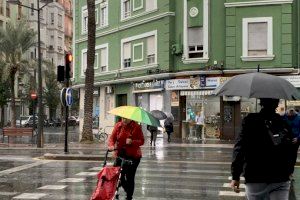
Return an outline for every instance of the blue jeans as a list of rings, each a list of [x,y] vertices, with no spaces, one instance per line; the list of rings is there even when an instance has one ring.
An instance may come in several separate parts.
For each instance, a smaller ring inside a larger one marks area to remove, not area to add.
[[[247,183],[246,186],[246,195],[248,200],[288,200],[290,185],[290,181],[286,181],[288,182],[272,183]]]

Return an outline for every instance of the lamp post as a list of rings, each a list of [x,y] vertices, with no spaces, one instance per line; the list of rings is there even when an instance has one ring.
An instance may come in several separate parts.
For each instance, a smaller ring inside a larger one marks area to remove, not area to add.
[[[38,148],[42,148],[43,146],[43,122],[44,114],[43,116],[42,93],[43,91],[42,86],[42,82],[41,57],[41,50],[40,31],[40,11],[47,5],[52,2],[54,1],[52,0],[46,0],[44,5],[40,7],[40,0],[37,0],[37,8],[30,7],[22,4],[20,0],[7,0],[6,2],[8,3],[15,4],[19,6],[27,8],[32,10],[37,11],[38,33],[38,89],[37,93],[38,99],[38,124],[37,129],[38,127],[37,142],[37,146]]]

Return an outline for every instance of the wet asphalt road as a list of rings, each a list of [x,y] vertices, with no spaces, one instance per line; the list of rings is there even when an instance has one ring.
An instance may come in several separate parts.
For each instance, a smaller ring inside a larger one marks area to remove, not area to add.
[[[195,143],[175,143],[167,144],[163,138],[159,138],[156,147],[150,147],[147,141],[143,148],[143,158],[137,172],[136,179],[136,186],[134,198],[137,200],[144,199],[154,200],[159,199],[163,200],[167,199],[184,200],[201,199],[205,200],[224,199],[232,200],[241,199],[245,199],[244,194],[244,190],[239,194],[233,193],[228,185],[230,177],[230,173],[231,145],[225,144],[221,145],[208,142],[207,144]],[[29,146],[9,147],[5,146],[0,148],[0,200],[13,199],[72,200],[89,200],[96,185],[96,174],[101,169],[102,162],[94,161],[64,161],[42,160],[36,158],[46,153],[63,153],[63,145],[56,142],[49,142],[44,149],[37,149]],[[85,154],[104,154],[104,146],[100,144],[85,146],[76,145],[74,140],[74,145],[70,144],[70,153]],[[300,188],[300,168],[296,168],[295,175],[295,188]],[[55,138],[60,139],[61,134],[57,133],[51,134],[51,139]],[[300,194],[299,190],[295,194],[300,200]],[[75,130],[69,137],[77,135]],[[125,198],[121,188],[121,199]]]

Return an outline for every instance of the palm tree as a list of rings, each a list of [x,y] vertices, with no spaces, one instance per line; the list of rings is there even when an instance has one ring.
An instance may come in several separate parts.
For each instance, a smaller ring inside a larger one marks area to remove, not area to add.
[[[92,126],[93,121],[92,116],[93,106],[93,102],[94,80],[94,70],[95,48],[95,32],[96,28],[95,19],[95,0],[87,0],[88,18],[88,38],[87,63],[87,67],[85,77],[85,89],[84,110],[84,119],[82,137],[81,142],[89,142],[93,141]]]
[[[54,118],[56,114],[56,110],[60,102],[59,95],[59,86],[57,81],[56,80],[56,75],[54,71],[53,70],[49,70],[45,72],[45,86],[43,98],[44,96],[45,100],[45,101],[49,109],[49,119],[53,119]]]
[[[16,22],[10,22],[7,24],[6,29],[0,28],[0,59],[5,63],[4,72],[7,76],[6,77],[9,81],[10,88],[11,94],[11,99],[12,121],[11,126],[14,127],[16,126],[16,117],[15,94],[15,78],[17,73],[23,68],[27,67],[25,60],[22,59],[23,54],[33,46],[35,45],[35,37],[36,33],[28,26],[26,22],[21,20]]]
[[[3,77],[0,75],[0,108],[1,112],[0,116],[1,120],[0,123],[0,127],[3,127],[4,123],[4,108],[7,104],[9,100],[10,94],[9,88],[9,86],[8,82],[4,81],[3,82]],[[0,74],[2,74],[3,74],[3,68],[5,65],[5,63],[1,62],[0,63]]]

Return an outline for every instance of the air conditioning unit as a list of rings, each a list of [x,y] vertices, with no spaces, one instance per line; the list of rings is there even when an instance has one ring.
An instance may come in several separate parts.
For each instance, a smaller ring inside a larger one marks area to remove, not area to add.
[[[112,94],[113,92],[113,87],[111,86],[105,86],[105,93],[108,94]]]

